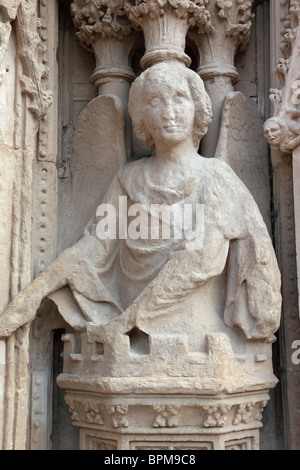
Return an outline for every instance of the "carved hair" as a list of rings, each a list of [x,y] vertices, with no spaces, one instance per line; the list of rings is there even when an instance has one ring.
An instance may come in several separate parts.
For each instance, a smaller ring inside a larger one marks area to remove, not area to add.
[[[275,116],[270,118],[265,122],[263,127],[266,129],[269,125],[272,125],[272,123],[278,124],[282,130],[283,131],[287,130],[286,129],[286,125],[283,120],[279,117],[278,117]]]
[[[179,76],[181,81],[185,79],[189,87],[195,106],[195,113],[193,137],[194,144],[197,150],[201,139],[206,133],[209,125],[212,119],[211,101],[204,87],[203,81],[197,73],[180,64],[167,62],[169,63],[158,63],[144,71],[132,84],[129,96],[129,112],[131,116],[136,136],[147,144],[152,151],[154,150],[154,143],[152,138],[146,129],[143,119],[144,90],[145,84],[150,82],[159,83],[164,83],[167,81],[174,83]]]
[[[274,146],[270,141],[270,140],[267,136],[266,139],[270,144],[271,148],[275,149],[280,148],[281,145],[287,133],[287,127],[284,121],[279,117],[274,116],[270,118],[265,122],[263,127],[265,132],[267,130],[269,126],[276,124],[279,126],[281,131],[280,142]]]

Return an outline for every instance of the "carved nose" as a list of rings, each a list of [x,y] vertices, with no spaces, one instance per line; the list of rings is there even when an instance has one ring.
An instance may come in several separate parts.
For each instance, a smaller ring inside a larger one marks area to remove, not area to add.
[[[166,106],[164,108],[163,116],[168,119],[171,119],[175,117],[175,113],[173,105],[170,103],[168,104],[166,104]]]

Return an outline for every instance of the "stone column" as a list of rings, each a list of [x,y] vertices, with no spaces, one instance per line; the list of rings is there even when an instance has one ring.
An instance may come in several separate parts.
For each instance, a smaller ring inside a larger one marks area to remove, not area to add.
[[[132,28],[121,2],[113,5],[106,1],[100,1],[75,0],[71,6],[71,12],[73,16],[75,26],[79,31],[75,34],[85,48],[92,50],[95,56],[96,64],[95,70],[91,77],[92,82],[98,90],[98,96],[110,94],[114,95],[120,99],[124,107],[126,124],[126,145],[128,158],[131,156],[131,129],[127,111],[127,105],[130,86],[135,77],[135,75],[130,65],[130,55],[138,35]]]
[[[189,33],[190,37],[194,41],[198,48],[200,56],[200,64],[198,71],[205,84],[206,89],[212,100],[213,116],[213,120],[206,135],[203,139],[201,145],[201,155],[209,157],[214,156],[218,139],[223,106],[226,95],[234,90],[234,86],[239,80],[238,74],[234,64],[234,59],[238,46],[249,37],[250,32],[252,15],[251,11],[253,0],[234,0],[230,1],[218,0],[209,0],[207,7],[211,17],[212,29],[204,34],[195,33],[192,29]]]

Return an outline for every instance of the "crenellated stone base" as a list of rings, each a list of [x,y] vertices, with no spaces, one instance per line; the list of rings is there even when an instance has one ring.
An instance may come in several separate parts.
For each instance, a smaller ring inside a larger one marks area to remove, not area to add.
[[[273,374],[270,360],[272,343],[259,340],[246,342],[244,351],[234,351],[230,337],[225,332],[214,332],[205,335],[206,349],[197,352],[190,351],[187,336],[177,334],[155,334],[149,327],[148,333],[114,322],[99,327],[89,324],[86,333],[64,335],[64,371],[57,379],[58,385],[66,391],[65,398],[71,414],[73,425],[80,428],[80,449],[118,450],[151,449],[188,450],[209,449],[214,450],[237,449],[250,450],[259,448],[259,430],[262,426],[262,412],[269,399],[268,391],[276,386],[277,380]],[[115,330],[110,334],[109,327]]]

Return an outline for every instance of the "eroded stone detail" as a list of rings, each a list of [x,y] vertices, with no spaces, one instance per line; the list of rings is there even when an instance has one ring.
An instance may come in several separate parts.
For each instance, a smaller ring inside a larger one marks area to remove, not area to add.
[[[222,404],[218,405],[203,407],[207,414],[206,418],[204,419],[203,426],[206,427],[223,427],[225,424],[227,419],[227,415],[231,407],[230,405],[224,404],[225,405]]]
[[[67,397],[66,396],[66,401],[68,405],[69,411],[70,412],[72,421],[75,422],[75,423],[80,421],[79,414],[76,408],[76,404],[75,400],[71,399]]]
[[[5,52],[7,48],[11,32],[11,23],[16,17],[17,13],[21,0],[12,0],[8,2],[5,0],[1,0],[0,4],[1,10],[0,33],[0,65],[1,65]]]
[[[89,397],[84,396],[79,389],[75,392],[67,392],[67,403],[76,404],[77,413],[82,417],[73,423],[81,429],[83,448],[92,448],[98,442],[107,441],[111,436],[117,439],[115,448],[154,449],[219,449],[231,448],[243,450],[249,450],[257,448],[257,433],[261,424],[256,419],[258,410],[262,411],[262,406],[266,404],[269,398],[265,392],[256,394],[258,401],[247,402],[247,394],[231,394],[218,398],[205,397],[200,394],[195,400],[192,381],[185,391],[185,398],[173,397],[155,385],[156,394],[159,393],[159,397],[143,396],[143,389],[138,386],[135,392],[128,397],[123,393],[129,384],[128,379],[104,382],[95,378],[89,382]],[[91,393],[96,393],[92,401],[94,409],[101,410],[102,419],[100,423],[95,422],[89,423],[84,410],[91,401]],[[118,395],[122,394],[122,405],[114,405],[114,393],[109,387],[114,388]],[[71,376],[65,374],[59,378],[60,385],[68,388],[67,384]],[[120,422],[124,417],[130,411],[130,422]],[[150,379],[147,383],[149,393],[152,385]],[[117,422],[111,419],[113,414],[118,415]],[[97,390],[101,392],[101,396],[96,398]],[[84,386],[82,382],[80,386],[83,392]],[[143,431],[148,428],[146,437]],[[236,419],[238,415],[241,419]]]
[[[180,410],[180,407],[175,405],[166,406],[162,405],[157,405],[159,406],[154,406],[154,410],[158,413],[153,424],[153,427],[174,427],[178,426],[178,418],[177,416]]]
[[[20,78],[23,89],[23,92],[27,94],[32,100],[28,108],[39,118],[46,114],[53,99],[53,94],[51,90],[44,90],[42,84],[42,79],[46,78],[49,71],[47,65],[41,63],[37,60],[36,53],[37,48],[42,46],[42,41],[45,39],[40,31],[44,27],[40,20],[38,23],[38,29],[39,31],[35,32],[30,29],[30,24],[33,18],[36,14],[36,6],[35,2],[20,2],[17,19],[18,23],[18,28],[17,28],[20,51],[20,55],[24,69],[24,75]]]
[[[99,34],[103,37],[113,37],[122,41],[125,35],[131,34],[132,28],[130,22],[126,17],[126,13],[124,9],[124,1],[114,2],[107,2],[107,0],[75,0],[71,5],[71,12],[73,16],[75,25],[79,30],[76,34],[77,38],[88,46],[89,46],[95,41],[95,34]]]
[[[129,426],[129,422],[127,416],[126,416],[128,412],[128,405],[124,404],[123,405],[119,404],[120,405],[107,405],[106,408],[108,412],[111,416],[112,424],[114,428],[126,428]]]

